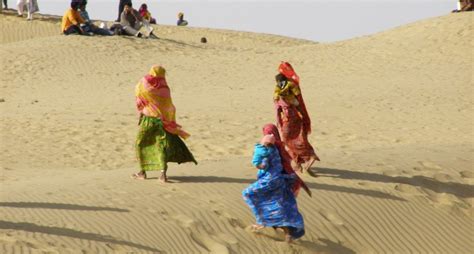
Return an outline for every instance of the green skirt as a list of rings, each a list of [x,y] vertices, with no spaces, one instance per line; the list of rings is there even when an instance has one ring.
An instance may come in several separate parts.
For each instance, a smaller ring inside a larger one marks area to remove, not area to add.
[[[174,162],[179,163],[192,162],[197,163],[194,157],[180,137],[174,134],[167,132],[163,127],[162,121],[158,118],[143,116],[140,121],[139,125],[140,127],[136,142],[136,148],[137,158],[143,171],[162,170],[167,170],[167,162]]]

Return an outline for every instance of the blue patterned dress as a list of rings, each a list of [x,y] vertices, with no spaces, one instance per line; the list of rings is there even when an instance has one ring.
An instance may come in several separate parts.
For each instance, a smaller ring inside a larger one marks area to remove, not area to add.
[[[242,193],[244,201],[248,204],[256,218],[257,224],[269,227],[288,227],[291,235],[294,240],[304,235],[304,223],[302,215],[299,213],[294,195],[291,191],[291,186],[295,179],[291,175],[283,174],[283,170],[279,153],[277,149],[273,146],[266,147],[256,143],[252,164],[255,166],[260,165],[263,161],[266,165],[265,169],[258,170],[257,181],[245,189]]]

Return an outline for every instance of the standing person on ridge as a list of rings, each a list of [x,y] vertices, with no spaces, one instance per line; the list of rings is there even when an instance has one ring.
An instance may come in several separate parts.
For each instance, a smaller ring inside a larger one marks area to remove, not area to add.
[[[33,19],[33,13],[38,12],[39,10],[37,0],[19,0],[17,1],[18,15],[20,17],[22,17],[25,10],[25,6],[26,6],[27,16],[27,20],[30,21]]]
[[[165,78],[166,71],[162,66],[156,65],[151,68],[148,75],[141,79],[137,85],[135,90],[136,100],[136,106],[140,115],[139,126],[139,130],[136,142],[136,153],[141,167],[141,171],[132,175],[132,178],[142,180],[147,178],[146,171],[161,171],[160,182],[167,182],[167,162],[175,162],[179,164],[187,162],[192,162],[197,163],[193,156],[181,138],[185,139],[190,136],[176,122],[175,115],[176,109],[172,102],[171,94]]]
[[[276,77],[276,83],[274,94],[274,101],[277,118],[277,124],[282,140],[286,147],[290,156],[301,172],[309,170],[313,163],[320,160],[308,140],[308,136],[311,132],[311,121],[303,99],[299,82],[299,77],[294,70],[290,63],[286,62],[282,62],[278,69],[279,73]]]

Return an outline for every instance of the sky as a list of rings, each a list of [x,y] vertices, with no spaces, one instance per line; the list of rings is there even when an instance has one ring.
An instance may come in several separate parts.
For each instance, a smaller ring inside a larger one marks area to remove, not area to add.
[[[153,17],[157,18],[158,24],[175,25],[177,12],[184,12],[186,19],[192,27],[205,27],[275,34],[321,42],[331,42],[350,39],[356,37],[372,34],[419,20],[449,14],[451,10],[456,9],[457,0],[313,0],[186,0],[132,0],[134,6],[137,10],[142,3],[146,3]],[[91,19],[110,20],[115,20],[118,15],[118,0],[88,0],[88,11]],[[62,15],[69,6],[70,0],[38,0],[40,12],[49,14]],[[10,8],[16,4],[16,0],[8,0]]]

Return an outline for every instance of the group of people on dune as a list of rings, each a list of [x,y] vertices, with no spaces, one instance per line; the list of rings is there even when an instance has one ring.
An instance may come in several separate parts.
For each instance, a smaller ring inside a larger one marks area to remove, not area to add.
[[[66,35],[74,34],[85,35],[101,35],[105,36],[118,35],[124,35],[148,38],[158,38],[153,32],[152,24],[156,24],[156,19],[152,17],[146,4],[142,4],[138,11],[133,8],[131,0],[121,0],[119,4],[119,16],[115,23],[109,29],[103,21],[98,27],[92,22],[86,9],[87,4],[87,0],[72,0],[70,4],[70,8],[67,10],[62,19],[61,28],[62,33]],[[184,18],[184,14],[179,12],[177,26],[183,26],[187,25],[187,21]],[[144,28],[145,32],[141,32],[142,28]]]
[[[267,124],[263,126],[261,140],[255,145],[252,163],[257,170],[257,181],[244,190],[242,194],[245,201],[251,209],[256,218],[256,223],[252,226],[252,230],[259,230],[265,227],[272,227],[276,230],[280,229],[285,232],[286,241],[290,242],[303,236],[305,232],[303,217],[299,212],[295,198],[302,187],[311,196],[310,190],[295,171],[303,172],[310,169],[314,162],[320,160],[308,140],[308,136],[311,132],[311,121],[304,102],[300,85],[300,79],[289,62],[283,62],[279,65],[278,72],[275,78],[276,83],[273,96],[276,115],[276,124]],[[166,71],[163,66],[158,65],[152,67],[148,74],[141,79],[135,88],[136,106],[139,113],[139,130],[136,142],[136,153],[141,169],[138,173],[133,174],[132,178],[139,180],[146,180],[148,171],[161,171],[159,181],[168,182],[167,171],[169,162],[183,163],[190,162],[197,163],[193,155],[182,140],[190,136],[176,121],[176,109],[173,104],[169,86],[166,80]]]
[[[262,127],[262,139],[255,145],[252,162],[257,172],[257,180],[242,191],[242,196],[256,218],[256,223],[251,226],[256,231],[266,227],[272,227],[276,230],[283,230],[287,243],[299,238],[305,234],[304,221],[297,205],[296,198],[302,188],[311,197],[311,191],[297,173],[308,171],[315,162],[320,160],[308,140],[308,136],[311,132],[311,120],[304,101],[299,77],[290,63],[281,61],[276,75],[273,97],[276,119],[275,124],[267,124]],[[145,180],[149,171],[161,171],[159,179],[163,183],[168,182],[167,170],[169,162],[182,163],[191,162],[198,164],[183,140],[190,136],[176,121],[176,109],[172,101],[171,92],[166,79],[166,69],[162,66],[156,65],[140,80],[135,89],[136,106],[139,113],[139,129],[136,141],[136,154],[141,170],[132,175],[132,179]],[[91,20],[86,9],[87,0],[72,0],[69,7],[62,19],[61,28],[62,34],[99,35],[109,36],[116,34],[143,37],[155,38],[151,24],[156,24],[156,20],[151,15],[146,4],[142,4],[138,11],[133,8],[131,0],[120,0],[119,7],[118,23],[113,25],[110,29],[103,25],[97,26]],[[22,16],[26,6],[29,21],[33,18],[31,14],[39,10],[37,0],[18,0],[18,15]],[[459,0],[459,7],[453,12],[472,11],[474,6],[473,0]],[[177,26],[187,26],[183,13],[178,13]],[[146,32],[141,32],[142,27]]]

